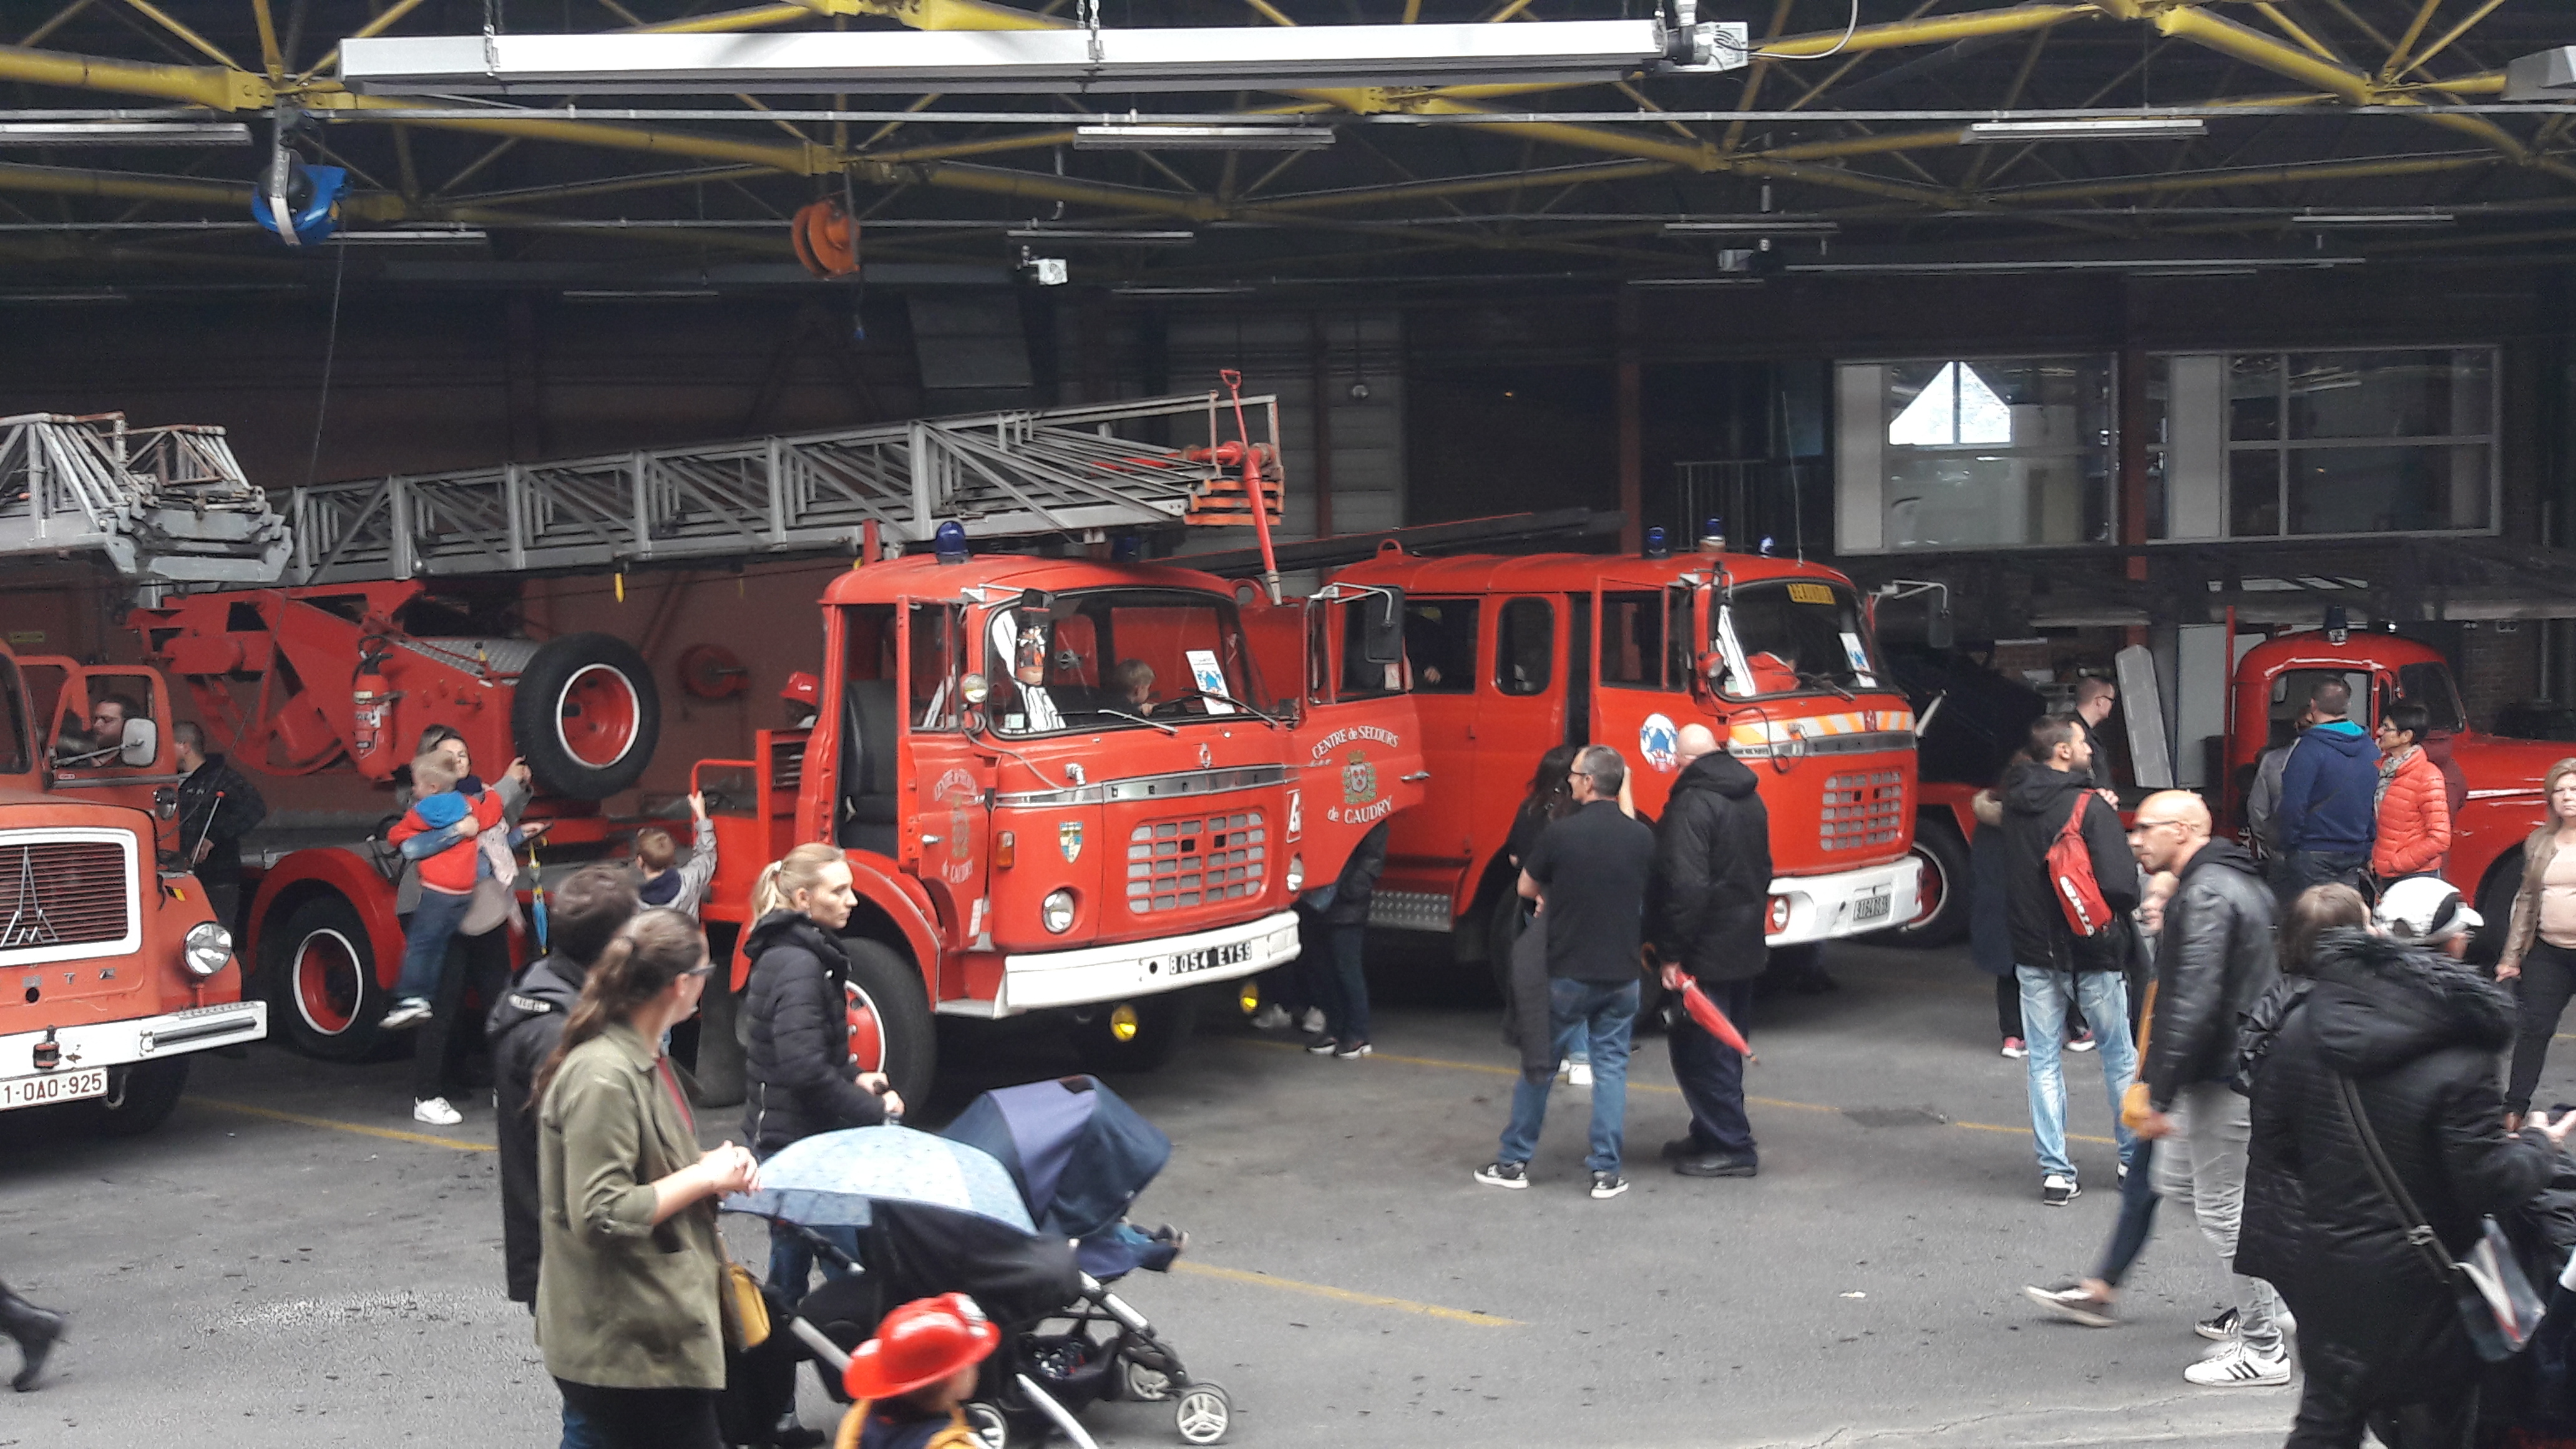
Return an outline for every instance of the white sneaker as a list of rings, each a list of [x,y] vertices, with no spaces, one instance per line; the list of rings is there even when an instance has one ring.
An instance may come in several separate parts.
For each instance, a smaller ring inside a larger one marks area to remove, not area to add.
[[[412,1115],[416,1121],[426,1124],[442,1126],[453,1126],[462,1122],[462,1115],[443,1097],[434,1097],[428,1099],[416,1100]]]
[[[378,1024],[381,1030],[398,1030],[414,1027],[431,1017],[432,1006],[427,1000],[415,997],[397,1000]]]
[[[1304,1034],[1311,1036],[1321,1034],[1326,1028],[1326,1017],[1321,1009],[1310,1007],[1303,1015],[1299,1024]]]
[[[1570,1064],[1567,1076],[1568,1084],[1577,1088],[1591,1088],[1594,1084],[1594,1075],[1591,1065],[1586,1061],[1577,1061]]]
[[[2201,1386],[2222,1387],[2287,1385],[2292,1377],[2290,1358],[2286,1351],[2268,1355],[2253,1352],[2240,1340],[2186,1367],[2184,1375],[2188,1382]]]
[[[1291,1020],[1287,1010],[1278,1003],[1264,1003],[1250,1018],[1250,1024],[1254,1029],[1264,1031],[1275,1031],[1287,1026]]]

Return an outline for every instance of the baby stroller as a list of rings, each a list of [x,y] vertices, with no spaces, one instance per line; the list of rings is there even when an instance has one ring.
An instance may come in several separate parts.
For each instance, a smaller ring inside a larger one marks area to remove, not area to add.
[[[1094,1445],[1073,1414],[1103,1398],[1172,1403],[1179,1437],[1189,1445],[1216,1445],[1230,1428],[1231,1401],[1222,1386],[1193,1378],[1148,1322],[1105,1285],[1169,1251],[1125,1226],[1118,1216],[1168,1159],[1169,1141],[1093,1078],[1078,1077],[997,1091],[976,1100],[943,1139],[894,1126],[829,1133],[794,1144],[763,1164],[761,1190],[726,1200],[725,1209],[763,1216],[805,1237],[833,1275],[793,1306],[773,1301],[774,1335],[730,1376],[758,1401],[733,1406],[739,1423],[766,1424],[793,1399],[793,1363],[808,1357],[825,1367],[824,1384],[836,1402],[848,1402],[839,1379],[849,1351],[872,1334],[886,1311],[904,1302],[945,1292],[967,1292],[1003,1330],[1002,1346],[984,1363],[976,1397],[963,1412],[987,1449],[1019,1449],[1042,1442],[1050,1424],[1083,1449]],[[857,1255],[812,1229],[855,1228]]]

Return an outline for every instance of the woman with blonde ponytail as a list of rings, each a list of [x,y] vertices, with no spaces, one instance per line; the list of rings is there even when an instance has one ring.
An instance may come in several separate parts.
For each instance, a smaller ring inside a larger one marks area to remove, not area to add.
[[[733,1142],[701,1153],[691,1112],[659,1044],[668,1028],[694,1013],[711,964],[699,926],[678,911],[641,912],[623,927],[589,970],[559,1043],[536,1076],[542,1248],[535,1308],[538,1344],[565,1400],[611,1449],[715,1449],[720,1442],[714,1400],[726,1382],[720,1299],[723,1269],[712,1202],[752,1185],[755,1159]]]

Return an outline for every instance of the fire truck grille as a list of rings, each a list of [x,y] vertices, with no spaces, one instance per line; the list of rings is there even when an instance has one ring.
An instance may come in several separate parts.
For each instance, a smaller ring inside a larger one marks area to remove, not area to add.
[[[1892,845],[1902,837],[1906,808],[1902,772],[1890,770],[1830,776],[1826,781],[1821,813],[1820,847],[1827,852],[1856,850]]]
[[[29,843],[0,842],[0,960],[12,951],[120,941],[127,935],[131,919],[130,885],[126,872],[126,852],[114,843],[95,841],[41,841]]]
[[[1132,831],[1127,856],[1126,900],[1131,913],[1139,914],[1192,908],[1260,895],[1265,886],[1266,831],[1263,813],[1258,810],[1141,824]]]

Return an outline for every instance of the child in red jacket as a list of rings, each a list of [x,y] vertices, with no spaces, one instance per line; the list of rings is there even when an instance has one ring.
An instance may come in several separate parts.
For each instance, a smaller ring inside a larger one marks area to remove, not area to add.
[[[388,834],[388,839],[417,864],[421,887],[420,901],[407,926],[403,963],[383,1028],[408,1029],[427,1019],[448,945],[464,921],[475,887],[482,854],[476,841],[481,831],[501,825],[504,809],[497,792],[485,791],[469,799],[454,792],[461,775],[451,755],[429,752],[412,763],[416,798],[413,806]]]

